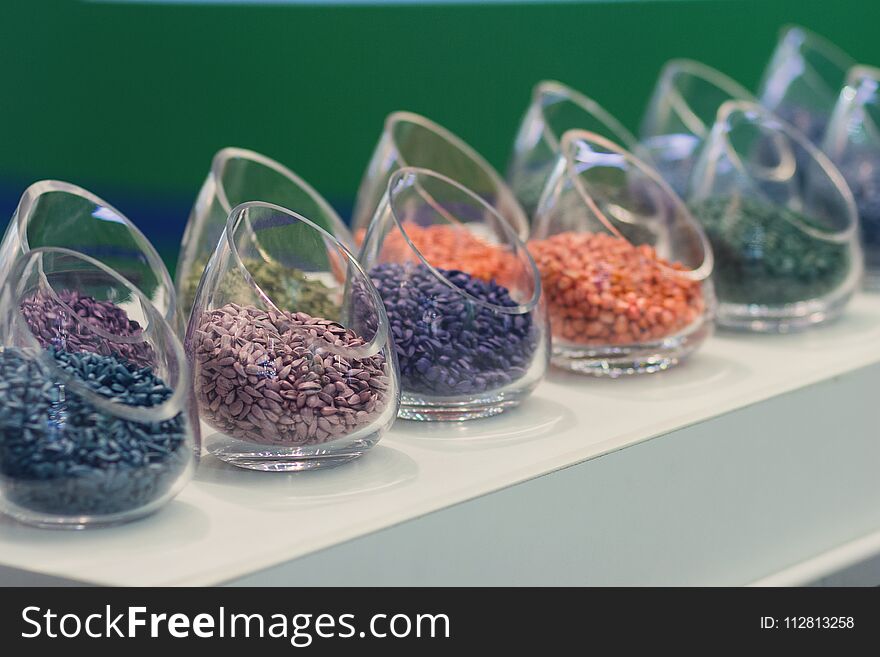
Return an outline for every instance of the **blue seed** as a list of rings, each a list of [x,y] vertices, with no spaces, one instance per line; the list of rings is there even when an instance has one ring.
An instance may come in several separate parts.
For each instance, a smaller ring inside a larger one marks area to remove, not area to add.
[[[22,507],[49,514],[103,514],[128,510],[149,503],[172,485],[188,461],[185,419],[181,416],[161,422],[138,423],[106,415],[64,386],[56,385],[37,361],[21,350],[8,348],[0,352],[0,380],[10,383],[0,389],[0,471],[8,498]],[[96,353],[51,351],[59,366],[99,393],[127,405],[138,405],[139,399],[129,391],[139,386],[154,393],[143,397],[144,406],[163,403],[173,393],[147,366],[135,370],[117,356],[103,356]],[[27,400],[27,417],[16,409],[23,408]]]
[[[507,385],[521,377],[528,367],[537,347],[530,313],[509,315],[467,302],[447,286],[443,284],[423,265],[383,263],[369,271],[386,307],[398,357],[404,391],[442,395],[476,394]],[[516,306],[507,289],[494,282],[481,281],[461,271],[439,270],[449,281],[473,297],[500,306]]]

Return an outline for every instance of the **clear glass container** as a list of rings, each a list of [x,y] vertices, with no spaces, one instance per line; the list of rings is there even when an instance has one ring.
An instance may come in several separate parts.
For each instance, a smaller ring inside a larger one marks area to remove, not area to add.
[[[416,420],[465,420],[494,415],[519,404],[543,378],[548,364],[549,332],[538,272],[525,247],[502,215],[475,193],[440,173],[408,166],[394,173],[368,230],[359,257],[375,284],[387,309],[400,369],[402,393],[400,418]]]
[[[836,167],[803,133],[755,103],[731,102],[724,104],[694,170],[688,204],[709,237],[715,256],[714,282],[719,303],[718,322],[725,327],[756,331],[777,332],[810,326],[838,316],[858,286],[864,266],[858,239],[856,207],[851,192]]]
[[[655,170],[612,141],[588,131],[572,130],[563,134],[561,154],[540,201],[529,246],[541,274],[553,336],[552,364],[577,373],[613,377],[657,372],[674,367],[695,351],[712,332],[714,297],[711,279],[713,256],[705,235],[682,201]]]
[[[377,443],[396,418],[399,401],[399,382],[386,313],[377,292],[351,253],[333,235],[299,214],[269,203],[250,202],[234,207],[196,293],[185,344],[194,372],[195,388],[207,451],[224,461],[243,468],[268,471],[298,471],[340,464],[360,456]],[[267,289],[253,276],[252,270],[269,265],[290,271],[299,284],[281,289]]]
[[[655,86],[640,128],[641,146],[635,151],[644,161],[652,163],[677,193],[682,196],[686,194],[688,182],[698,150],[710,131],[719,107],[728,100],[754,100],[752,94],[736,81],[709,66],[693,60],[677,59],[665,63]]]
[[[880,290],[880,69],[867,66],[856,66],[850,71],[846,85],[841,92],[823,141],[823,150],[838,167],[853,193],[859,216],[861,240],[865,258],[865,285],[868,289]]]
[[[493,167],[478,153],[461,139],[441,126],[418,114],[400,111],[390,114],[386,119],[383,131],[360,185],[354,207],[352,226],[359,245],[387,187],[390,177],[397,170],[405,166],[422,167],[436,171],[469,188],[506,219],[520,238],[526,240],[529,229],[528,219],[513,193]]]
[[[199,449],[199,427],[192,394],[192,377],[175,331],[143,294],[126,279],[93,258],[66,249],[43,246],[17,257],[0,292],[0,501],[3,511],[23,522],[48,527],[81,528],[131,521],[156,511],[174,497],[191,477]]]
[[[510,185],[529,217],[533,215],[548,178],[559,157],[560,140],[563,133],[570,129],[584,129],[604,136],[630,150],[635,150],[637,139],[613,116],[592,99],[557,81],[542,81],[534,87],[530,104],[522,120],[515,142],[507,174]]]
[[[166,266],[156,250],[136,226],[121,213],[103,200],[84,189],[66,182],[45,180],[33,184],[24,191],[0,245],[0,283],[6,279],[17,255],[39,247],[53,247],[66,248],[95,258],[120,274],[137,287],[173,327],[181,327],[173,283]]]
[[[184,316],[189,317],[199,282],[209,259],[215,250],[232,208],[247,201],[262,201],[276,204],[308,217],[317,225],[330,233],[350,250],[355,245],[348,228],[326,200],[303,179],[283,165],[259,153],[239,148],[228,147],[221,150],[214,156],[210,170],[193,207],[183,237],[175,277],[178,295]],[[262,268],[252,272],[256,279],[266,284],[273,278],[283,278],[285,272],[271,268]]]
[[[761,104],[800,130],[815,144],[820,144],[832,111],[845,81],[847,73],[856,63],[851,57],[836,46],[818,35],[800,26],[793,25],[783,28],[775,49],[763,74],[758,93]]]

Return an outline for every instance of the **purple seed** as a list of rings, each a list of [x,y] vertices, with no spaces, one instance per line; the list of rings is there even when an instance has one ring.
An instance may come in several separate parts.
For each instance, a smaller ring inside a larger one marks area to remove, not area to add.
[[[371,268],[370,275],[384,301],[394,338],[404,391],[440,395],[472,395],[503,387],[519,379],[529,368],[536,353],[538,342],[530,313],[503,313],[465,301],[459,293],[441,281],[424,265],[383,263]],[[439,270],[448,281],[468,294],[496,306],[513,307],[517,305],[507,289],[493,281],[487,282],[460,271]],[[387,384],[373,384],[374,375],[362,380],[377,392],[387,390]]]
[[[266,398],[274,401],[280,403],[284,401],[280,394],[269,388],[268,388],[263,391],[263,396]]]
[[[139,367],[155,366],[156,358],[152,348],[147,342],[119,342],[102,336],[89,327],[99,328],[106,334],[129,338],[141,334],[142,329],[138,322],[131,320],[123,309],[108,301],[101,301],[74,290],[57,290],[57,297],[41,290],[21,303],[20,308],[27,324],[37,341],[45,348],[55,347],[63,351],[76,352],[83,351],[105,355],[114,355]]]
[[[267,444],[311,444],[337,438],[375,420],[377,414],[356,415],[346,397],[358,404],[371,397],[372,382],[378,378],[388,381],[385,357],[381,354],[363,359],[343,359],[327,350],[333,344],[342,347],[364,345],[364,340],[351,331],[329,321],[299,313],[267,313],[251,307],[228,305],[202,314],[195,335],[192,359],[200,392],[199,403],[203,419],[216,428],[240,439]]]

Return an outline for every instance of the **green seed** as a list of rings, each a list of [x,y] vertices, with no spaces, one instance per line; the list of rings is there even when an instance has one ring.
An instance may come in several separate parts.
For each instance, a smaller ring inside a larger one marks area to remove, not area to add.
[[[245,259],[243,263],[250,274],[266,295],[268,295],[280,309],[295,312],[304,312],[310,315],[338,321],[340,314],[340,305],[334,300],[335,291],[321,282],[309,278],[305,273],[298,269],[284,266],[279,263],[255,259]],[[233,275],[227,275],[220,284],[218,292],[227,299],[236,300],[248,300],[251,293],[244,279]],[[183,284],[183,300],[193,300],[207,260],[194,262],[191,272]]]
[[[835,290],[846,278],[852,266],[848,245],[826,241],[806,233],[797,225],[819,226],[818,220],[771,203],[745,197],[713,197],[691,204],[691,210],[702,224],[711,243],[715,258],[713,278],[718,299],[722,302],[776,306],[819,298]]]

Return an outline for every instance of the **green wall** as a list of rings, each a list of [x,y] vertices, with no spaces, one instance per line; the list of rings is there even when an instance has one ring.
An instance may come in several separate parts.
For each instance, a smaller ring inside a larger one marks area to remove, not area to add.
[[[11,212],[22,185],[46,176],[64,179],[92,188],[135,218],[164,251],[173,250],[213,152],[227,144],[260,150],[287,163],[346,212],[385,116],[390,110],[407,109],[425,114],[457,132],[502,170],[532,83],[544,77],[558,78],[594,97],[631,127],[636,125],[661,64],[671,57],[697,57],[754,88],[782,23],[799,22],[820,32],[863,61],[880,65],[880,1],[834,0],[723,0],[465,5],[449,6],[310,6],[148,5],[34,0],[3,2],[0,11],[2,101],[0,105],[0,182],[3,217]]]

